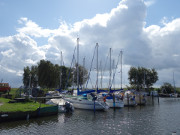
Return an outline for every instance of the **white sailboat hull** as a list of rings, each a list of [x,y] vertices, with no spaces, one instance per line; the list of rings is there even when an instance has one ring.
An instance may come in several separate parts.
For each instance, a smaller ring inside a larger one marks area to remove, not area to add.
[[[115,100],[115,102],[113,102],[113,99],[106,99],[106,104],[110,107],[112,108],[113,107],[119,108],[124,107],[124,102],[121,100]]]
[[[86,100],[75,98],[67,98],[64,100],[68,101],[73,104],[74,108],[82,109],[89,110],[95,110],[93,109],[98,110],[104,110],[108,109],[108,106],[104,103],[100,103],[102,102],[95,101],[95,105],[94,106],[94,101]]]
[[[124,98],[124,106],[136,106],[137,105],[135,100],[133,100],[130,98]],[[129,101],[128,102],[128,100],[129,100]]]

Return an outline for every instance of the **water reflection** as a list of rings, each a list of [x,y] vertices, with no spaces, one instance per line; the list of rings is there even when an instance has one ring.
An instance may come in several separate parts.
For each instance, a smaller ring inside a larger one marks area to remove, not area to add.
[[[20,121],[1,123],[0,126],[0,135],[7,135],[11,134],[15,135],[34,134],[47,135],[52,134],[65,135],[63,134],[71,135],[71,134],[75,135],[109,134],[127,134],[132,135],[136,134],[151,135],[163,135],[170,134],[175,131],[180,134],[180,129],[175,125],[180,125],[180,116],[179,118],[180,110],[180,99],[172,99],[160,98],[160,102],[159,105],[157,99],[154,99],[154,102],[149,102],[149,104],[145,106],[128,107],[117,109],[111,109],[106,112],[96,111],[94,115],[93,111],[80,110],[76,109],[74,113],[70,114],[59,114],[54,116],[38,118],[39,119],[30,119],[29,121],[23,120],[25,121]]]

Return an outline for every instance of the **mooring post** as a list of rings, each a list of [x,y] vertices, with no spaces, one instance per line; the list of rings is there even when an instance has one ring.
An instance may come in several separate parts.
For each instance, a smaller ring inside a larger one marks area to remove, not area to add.
[[[113,92],[113,105],[115,111],[115,94]]]
[[[129,106],[129,94],[127,92],[127,96],[128,108]]]
[[[95,107],[95,99],[94,101],[94,115],[96,110]]]

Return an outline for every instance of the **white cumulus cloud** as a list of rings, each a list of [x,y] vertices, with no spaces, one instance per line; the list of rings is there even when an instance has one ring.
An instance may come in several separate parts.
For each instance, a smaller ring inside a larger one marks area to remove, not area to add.
[[[0,37],[0,62],[1,74],[4,79],[8,75],[13,75],[13,79],[17,78],[18,83],[22,80],[23,68],[29,65],[35,64],[42,59],[46,59],[58,64],[60,63],[60,52],[63,52],[64,63],[69,66],[71,62],[74,49],[76,45],[76,38],[80,36],[80,63],[82,64],[83,57],[86,57],[86,66],[89,67],[92,59],[95,46],[96,43],[99,43],[99,60],[102,60],[104,66],[110,48],[112,48],[112,57],[116,64],[120,50],[123,50],[123,76],[124,84],[127,84],[127,72],[131,66],[143,66],[147,68],[154,68],[158,70],[160,80],[157,84],[162,85],[162,82],[166,81],[171,72],[175,71],[177,76],[180,75],[179,67],[180,67],[179,61],[180,39],[179,37],[180,33],[180,19],[178,18],[168,22],[164,20],[163,26],[153,25],[145,28],[145,20],[147,7],[156,2],[153,0],[144,2],[141,0],[122,0],[117,6],[108,13],[100,14],[95,15],[93,18],[83,20],[72,24],[62,21],[57,29],[51,29],[43,28],[31,20],[25,17],[18,20],[18,22],[23,26],[17,29],[17,34],[9,37]],[[43,37],[47,39],[47,44],[42,45],[40,46],[36,40],[36,38],[40,38]],[[120,83],[120,77],[117,77],[116,83]],[[176,83],[180,86],[180,81],[177,77]],[[120,66],[118,66],[118,73],[120,70]],[[103,84],[106,86],[108,81]],[[106,69],[108,69],[107,65]]]

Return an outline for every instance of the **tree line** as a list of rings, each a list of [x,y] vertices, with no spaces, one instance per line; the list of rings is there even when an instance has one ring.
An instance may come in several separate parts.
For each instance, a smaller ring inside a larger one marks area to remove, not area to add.
[[[54,64],[47,60],[41,60],[36,65],[24,67],[23,79],[23,83],[25,87],[35,87],[39,86],[42,88],[56,88],[65,89],[69,87],[76,86],[77,86],[77,64],[73,67],[59,66],[58,64]],[[156,70],[154,68],[150,69],[149,69],[142,67],[131,67],[128,73],[128,78],[130,86],[127,86],[127,88],[132,89],[140,90],[144,89],[148,90],[152,88],[153,84],[157,82],[158,78],[158,74]],[[79,85],[82,86],[85,84],[88,79],[88,72],[86,68],[80,65],[79,66]],[[175,88],[169,83],[165,82],[161,87],[159,90],[161,89],[163,93],[171,93],[173,92]]]
[[[24,86],[29,87],[36,87],[37,85],[43,88],[56,88],[65,89],[69,87],[76,86],[77,86],[77,64],[73,67],[59,66],[58,64],[54,64],[47,60],[40,60],[37,64],[30,67],[28,66],[24,68],[23,81]],[[128,77],[130,85],[130,87],[139,90],[145,88],[149,89],[158,79],[158,75],[155,69],[149,69],[142,67],[131,67],[128,73]],[[86,68],[80,65],[79,66],[79,85],[82,86],[87,81],[88,77],[88,72]]]
[[[23,82],[24,86],[29,87],[36,87],[37,85],[43,88],[56,88],[65,89],[74,85],[76,86],[77,84],[77,64],[73,67],[59,66],[58,64],[54,64],[47,60],[40,60],[37,65],[34,65],[30,67],[28,66],[24,68],[23,78]],[[87,81],[88,77],[88,72],[83,66],[79,65],[79,85],[81,86]]]

